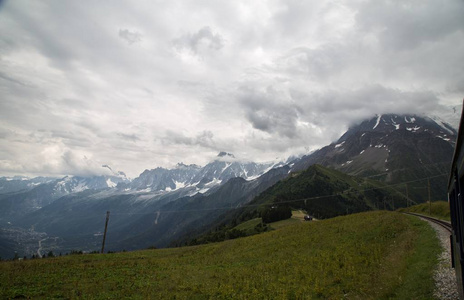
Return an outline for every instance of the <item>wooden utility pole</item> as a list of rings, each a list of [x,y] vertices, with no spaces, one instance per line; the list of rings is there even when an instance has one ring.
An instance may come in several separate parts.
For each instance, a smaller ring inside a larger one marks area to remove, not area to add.
[[[409,200],[408,189],[408,185],[406,182],[406,196],[407,200],[406,198],[407,202],[407,206],[409,209]]]
[[[430,186],[430,179],[428,179],[428,193],[429,209],[429,214],[431,217],[431,201]]]
[[[107,211],[105,225],[104,233],[103,238],[101,253],[104,253],[104,249],[106,237],[108,223],[109,219],[110,211]]]

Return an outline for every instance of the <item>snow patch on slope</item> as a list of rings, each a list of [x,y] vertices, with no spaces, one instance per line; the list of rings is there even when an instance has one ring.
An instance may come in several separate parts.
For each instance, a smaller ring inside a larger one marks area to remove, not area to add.
[[[112,179],[108,178],[106,181],[107,186],[111,188],[116,187],[117,185],[117,184],[110,180]]]
[[[436,116],[431,117],[429,118],[431,119],[444,130],[449,133],[451,134],[455,134],[446,126],[446,124],[443,120]]]
[[[437,136],[437,137],[449,142],[451,139],[449,138],[444,137],[440,136]]]
[[[181,182],[175,181],[174,182],[176,186],[175,190],[176,188],[176,190],[179,189],[186,187],[186,186],[185,182]]]
[[[342,143],[338,144],[335,145],[335,148],[338,148],[342,146],[345,142],[344,140]]]
[[[374,129],[379,125],[382,115],[378,115],[378,116],[375,126],[372,128]]]
[[[415,132],[420,129],[420,127],[416,126],[412,128],[406,128],[408,131]]]
[[[82,181],[79,182],[76,186],[72,188],[72,192],[80,192],[85,190],[88,189],[88,188],[85,183],[86,182],[82,180]]]
[[[414,117],[410,117],[409,120],[407,118],[409,117],[405,116],[404,119],[406,123],[410,124],[415,123],[416,119]]]

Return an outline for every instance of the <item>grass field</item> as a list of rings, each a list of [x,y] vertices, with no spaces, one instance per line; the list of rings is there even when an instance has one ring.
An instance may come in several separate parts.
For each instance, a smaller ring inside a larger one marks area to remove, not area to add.
[[[240,230],[249,231],[253,231],[255,227],[256,226],[262,223],[262,219],[260,218],[256,218],[249,220],[240,224],[233,228]]]
[[[308,222],[304,220],[304,216],[308,214],[300,210],[292,210],[292,214],[291,218],[275,222],[269,224],[272,229],[280,229],[289,225],[292,225],[296,223],[303,222]]]
[[[281,229],[290,225],[301,223],[302,221],[295,218],[290,218],[288,219],[287,219],[270,223],[269,225],[271,228],[276,230]]]
[[[391,212],[369,212],[315,222],[296,222],[277,230],[245,238],[198,246],[111,254],[77,255],[55,258],[0,263],[0,298],[29,297],[35,299],[45,298],[92,299],[264,299],[431,299],[433,289],[432,270],[435,264],[439,246],[433,230],[424,222],[414,217]]]
[[[424,203],[406,208],[402,208],[397,211],[402,212],[411,212],[426,215],[430,215],[433,217],[444,220],[450,221],[450,212],[449,203],[445,201],[437,201],[430,203]]]
[[[300,210],[293,210],[292,213],[292,217],[290,218],[296,219],[302,221],[304,221],[304,216],[307,215],[306,213]]]
[[[307,214],[303,212],[298,210],[293,210],[292,213],[292,217],[284,220],[271,223],[268,225],[273,229],[280,229],[289,225],[291,225],[300,222],[304,222],[304,216]],[[249,220],[240,224],[233,228],[235,229],[242,230],[248,232],[253,232],[253,231],[255,227],[256,226],[262,222],[262,218],[256,218]]]

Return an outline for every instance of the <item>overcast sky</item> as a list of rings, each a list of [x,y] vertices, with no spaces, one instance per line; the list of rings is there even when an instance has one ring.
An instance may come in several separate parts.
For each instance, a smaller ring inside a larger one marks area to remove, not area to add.
[[[459,118],[464,90],[464,4],[463,0],[371,1],[278,1],[217,1],[99,1],[81,0],[29,1],[0,1],[0,175],[80,175],[105,173],[104,163],[135,177],[144,170],[159,166],[172,167],[178,162],[204,164],[213,159],[219,151],[227,151],[244,160],[265,161],[313,150],[333,142],[352,124],[377,113],[410,113],[434,115],[453,121]]]

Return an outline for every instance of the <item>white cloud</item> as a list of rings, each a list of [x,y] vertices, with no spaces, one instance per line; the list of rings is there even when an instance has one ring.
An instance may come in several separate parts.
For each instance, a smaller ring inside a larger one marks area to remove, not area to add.
[[[91,174],[102,171],[101,164],[107,164],[134,177],[147,168],[173,165],[180,162],[204,164],[220,151],[233,152],[236,157],[262,161],[322,146],[334,140],[352,123],[376,113],[401,112],[439,114],[453,120],[452,107],[460,105],[464,88],[464,24],[462,20],[464,5],[460,0],[442,1],[287,1],[282,0],[256,1],[167,1],[162,4],[149,2],[135,4],[124,0],[109,2],[65,1],[34,2],[18,0],[5,2],[0,11],[0,89],[2,93],[0,104],[0,174]]]

